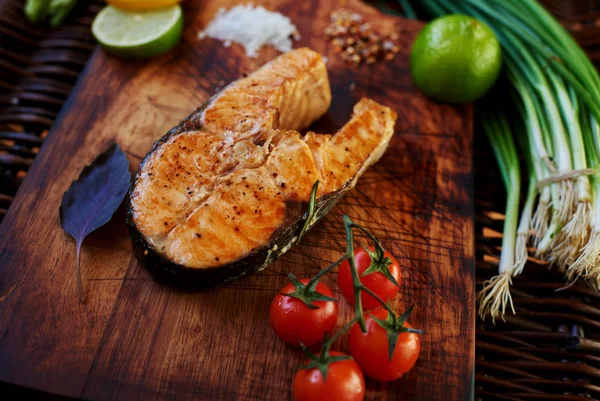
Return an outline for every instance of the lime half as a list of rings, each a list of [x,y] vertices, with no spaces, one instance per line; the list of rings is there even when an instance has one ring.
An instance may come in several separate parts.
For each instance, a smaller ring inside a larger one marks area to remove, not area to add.
[[[411,72],[416,85],[429,97],[441,102],[456,103],[471,102],[481,97],[492,87],[499,75],[502,64],[502,54],[500,45],[492,30],[482,22],[465,15],[449,15],[434,20],[425,26],[416,38],[411,51]]]
[[[173,48],[180,40],[183,28],[183,19],[181,7],[177,4],[166,8],[147,11],[126,11],[108,5],[98,13],[92,24],[92,33],[106,51],[126,58],[146,58],[161,54]]]

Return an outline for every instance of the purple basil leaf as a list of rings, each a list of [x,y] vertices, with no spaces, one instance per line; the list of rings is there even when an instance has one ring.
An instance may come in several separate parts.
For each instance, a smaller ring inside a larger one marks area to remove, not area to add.
[[[62,227],[76,241],[77,257],[77,278],[80,301],[84,301],[79,262],[82,242],[87,235],[108,222],[124,198],[129,186],[131,176],[129,170],[129,163],[126,156],[115,142],[89,165],[84,167],[78,179],[73,182],[68,190],[64,193],[60,209],[60,218]]]

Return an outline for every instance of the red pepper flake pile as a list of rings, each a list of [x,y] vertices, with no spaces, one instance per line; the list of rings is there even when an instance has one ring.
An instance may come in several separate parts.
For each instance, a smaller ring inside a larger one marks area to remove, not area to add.
[[[331,23],[325,30],[325,34],[335,51],[340,53],[343,60],[354,63],[358,66],[363,63],[372,64],[381,60],[393,60],[400,49],[396,42],[399,37],[398,33],[382,34],[373,30],[370,23],[364,22],[361,15],[348,9],[340,9],[331,13]]]

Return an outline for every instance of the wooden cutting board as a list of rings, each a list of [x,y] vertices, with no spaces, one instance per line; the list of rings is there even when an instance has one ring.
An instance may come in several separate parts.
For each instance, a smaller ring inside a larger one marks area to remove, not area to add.
[[[333,94],[331,111],[315,125],[318,132],[333,132],[347,120],[354,102],[366,95],[398,112],[395,136],[385,156],[361,178],[358,184],[303,241],[265,271],[206,293],[182,293],[154,282],[133,256],[124,223],[124,212],[120,209],[110,223],[86,239],[81,260],[88,303],[80,306],[75,286],[75,244],[60,228],[58,211],[62,195],[82,169],[115,139],[128,154],[134,170],[154,142],[221,87],[278,55],[273,49],[263,50],[257,59],[248,59],[238,45],[226,48],[216,41],[196,38],[221,6],[229,7],[237,1],[185,1],[185,39],[173,52],[150,61],[122,61],[97,49],[20,190],[0,230],[0,381],[89,400],[291,400],[291,379],[304,358],[299,351],[284,345],[269,328],[268,311],[272,297],[286,282],[287,269],[300,277],[313,274],[341,255],[345,245],[341,216],[345,213],[374,232],[403,266],[403,286],[395,306],[399,311],[416,302],[412,325],[424,330],[421,355],[416,367],[402,379],[386,384],[368,380],[367,400],[471,400],[473,396],[474,338],[474,238],[472,187],[472,109],[433,104],[418,93],[411,80],[408,60],[411,42],[423,24],[384,15],[356,0],[343,2],[379,27],[398,30],[402,50],[394,61],[356,69],[346,64],[325,44],[323,32],[331,12],[342,0],[254,1],[290,16],[303,37],[295,47],[308,46],[326,55]],[[351,308],[341,299],[340,326],[351,317]],[[324,280],[337,291],[334,274]],[[337,347],[345,351],[345,340]]]

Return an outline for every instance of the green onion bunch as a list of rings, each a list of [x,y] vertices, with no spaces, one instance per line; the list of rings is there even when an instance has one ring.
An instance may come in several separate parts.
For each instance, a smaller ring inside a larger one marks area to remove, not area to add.
[[[523,271],[530,247],[535,255],[560,270],[569,281],[583,279],[596,289],[600,289],[600,177],[597,173],[600,159],[600,79],[596,70],[581,48],[558,22],[535,0],[421,0],[412,2],[434,17],[450,14],[465,14],[485,22],[495,33],[503,49],[505,75],[511,84],[502,102],[496,108],[480,107],[477,114],[494,150],[507,192],[506,214],[498,275],[487,281],[478,295],[480,316],[502,317],[509,306],[514,311],[510,294],[512,279]],[[526,192],[522,193],[520,167],[516,143],[525,157],[528,180]],[[509,124],[505,116],[515,109],[520,117],[519,124]]]

